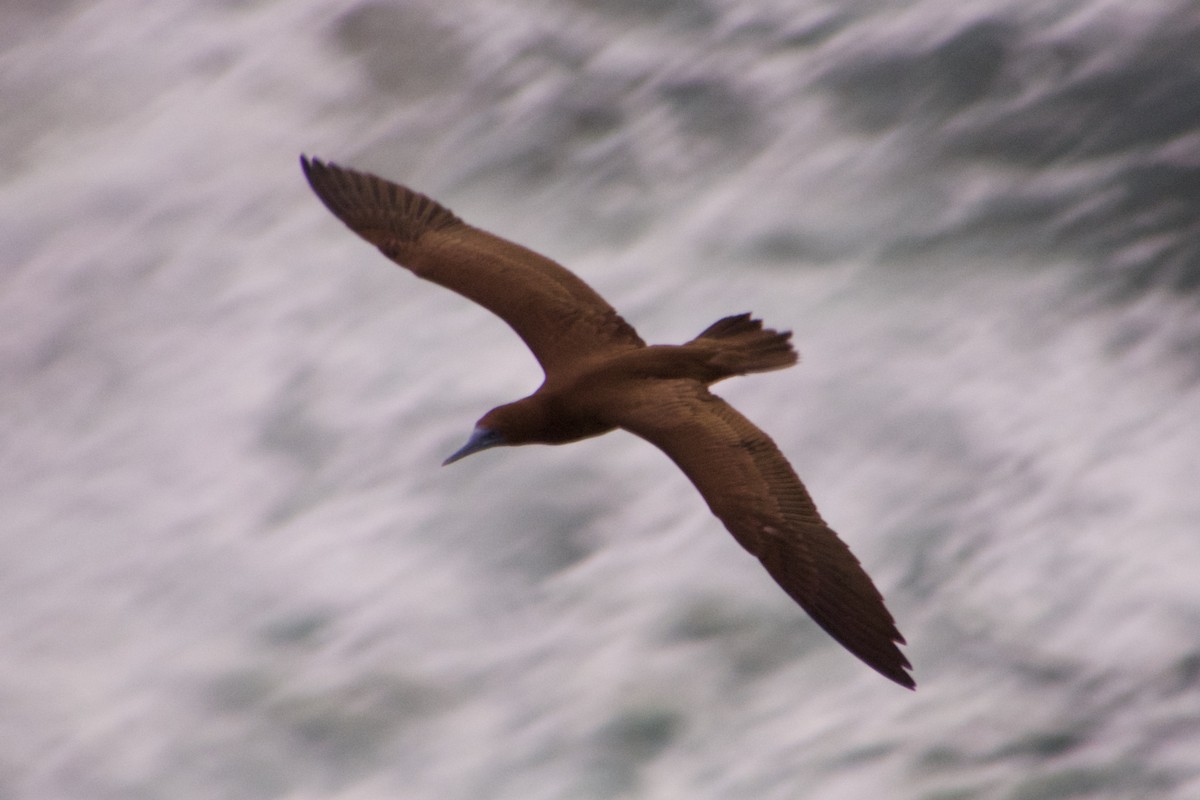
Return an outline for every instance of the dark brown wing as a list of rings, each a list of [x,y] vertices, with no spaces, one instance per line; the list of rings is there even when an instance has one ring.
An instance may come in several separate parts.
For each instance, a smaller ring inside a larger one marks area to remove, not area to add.
[[[322,202],[353,231],[380,249],[385,255],[422,278],[433,281],[482,305],[508,323],[524,341],[547,373],[586,355],[645,346],[635,330],[588,285],[561,265],[532,251],[467,224],[428,197],[372,175],[301,157],[301,163],[308,181]]]
[[[801,481],[772,440],[736,410],[693,380],[648,382],[642,393],[623,404],[611,421],[662,449],[696,486],[712,510],[745,549],[760,559],[773,578],[823,629],[855,655],[884,676],[910,689],[916,685],[907,671],[912,667],[896,645],[905,643],[875,586],[845,543],[822,520]]]

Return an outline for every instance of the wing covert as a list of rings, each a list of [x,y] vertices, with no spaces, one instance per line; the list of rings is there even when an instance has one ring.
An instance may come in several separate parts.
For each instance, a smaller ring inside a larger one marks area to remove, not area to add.
[[[612,421],[663,450],[695,485],[711,509],[744,548],[759,559],[776,582],[836,641],[884,676],[908,688],[915,687],[908,661],[896,645],[905,643],[878,590],[847,545],[824,523],[809,495],[788,461],[765,433],[729,405],[694,380],[657,381]]]
[[[301,156],[301,163],[310,185],[328,209],[358,235],[375,246],[389,258],[419,276],[465,296],[502,318],[521,337],[547,373],[582,357],[609,350],[634,349],[645,345],[634,329],[590,286],[561,265],[531,250],[467,224],[432,199],[382,178]]]

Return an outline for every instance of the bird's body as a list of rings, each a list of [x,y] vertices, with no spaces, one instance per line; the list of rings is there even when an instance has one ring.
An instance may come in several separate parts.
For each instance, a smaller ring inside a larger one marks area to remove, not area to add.
[[[748,552],[757,556],[778,584],[842,645],[886,677],[910,689],[915,685],[898,645],[904,642],[874,585],[853,554],[821,518],[799,479],[772,439],[708,389],[711,384],[732,376],[784,368],[798,361],[788,333],[769,330],[748,314],[725,317],[683,345],[646,345],[631,326],[588,285],[560,265],[532,251],[468,225],[428,197],[372,175],[302,158],[302,167],[314,191],[336,216],[393,260],[418,275],[468,297],[503,318],[525,342],[543,367],[546,380],[532,396],[492,409],[480,419],[469,442],[445,463],[497,445],[562,444],[624,429],[661,448],[695,485],[714,513]]]

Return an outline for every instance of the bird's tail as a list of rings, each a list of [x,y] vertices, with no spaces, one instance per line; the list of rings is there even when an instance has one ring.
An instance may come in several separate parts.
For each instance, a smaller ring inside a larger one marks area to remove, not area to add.
[[[799,356],[790,344],[791,332],[764,329],[761,320],[751,318],[749,313],[722,318],[684,346],[704,351],[705,377],[710,383],[734,376],[780,369],[795,365]]]

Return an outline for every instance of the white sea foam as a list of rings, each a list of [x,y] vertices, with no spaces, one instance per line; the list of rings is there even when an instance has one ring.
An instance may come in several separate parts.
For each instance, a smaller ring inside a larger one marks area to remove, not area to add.
[[[1200,794],[1200,539],[1196,177],[1199,24],[1186,1],[1134,10],[1108,2],[880,4],[657,2],[160,3],[109,1],[15,6],[1,11],[0,296],[0,796],[19,798],[669,798],[1190,797]],[[409,182],[476,223],[562,259],[605,294],[651,341],[682,341],[724,314],[750,310],[796,333],[800,367],[720,387],[788,452],[822,509],[874,575],[907,636],[920,687],[915,696],[888,684],[824,636],[732,541],[667,458],[623,433],[568,447],[494,451],[439,470],[480,414],[537,386],[538,369],[514,335],[483,310],[393,267],[329,216],[305,186],[295,158],[302,151]]]

